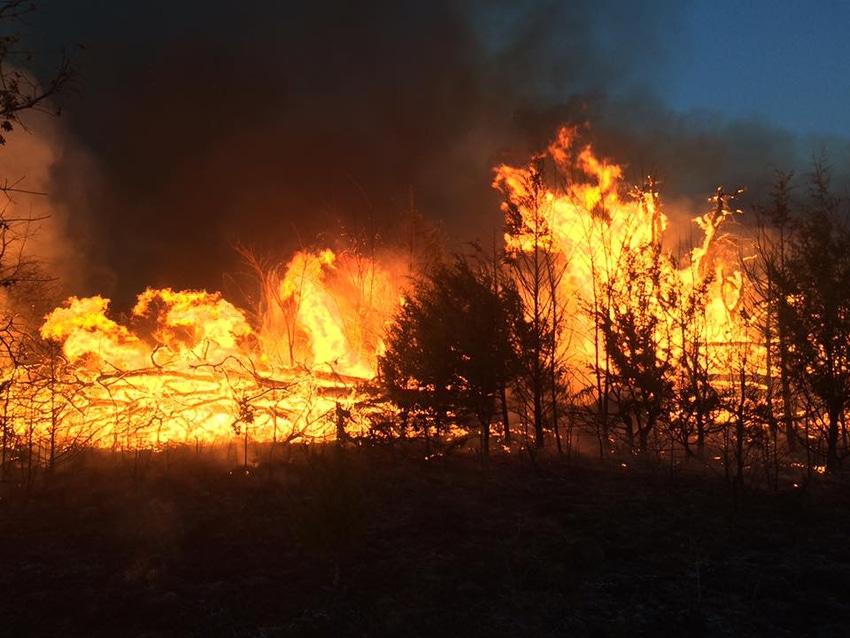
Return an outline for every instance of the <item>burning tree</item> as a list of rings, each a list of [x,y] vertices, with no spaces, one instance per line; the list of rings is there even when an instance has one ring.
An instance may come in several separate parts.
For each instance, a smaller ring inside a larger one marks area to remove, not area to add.
[[[714,279],[711,274],[701,277],[694,271],[694,286],[684,286],[678,281],[673,282],[667,297],[671,328],[671,335],[679,348],[672,373],[674,396],[670,414],[671,437],[682,445],[686,455],[704,459],[707,440],[714,427],[720,403],[720,394],[712,379],[712,371],[716,372],[718,365],[710,358],[716,355],[708,341],[706,308],[709,298],[708,292]]]
[[[44,365],[27,368],[36,377],[28,387],[40,387],[41,417],[25,420],[23,385],[7,402],[9,418],[17,423],[18,433],[62,447],[84,440],[93,446],[135,453],[142,449],[167,449],[168,445],[221,446],[248,465],[250,443],[332,440],[342,434],[355,436],[366,433],[365,394],[361,387],[374,377],[378,355],[383,349],[382,330],[398,301],[397,277],[371,257],[323,250],[300,251],[282,266],[268,266],[252,260],[262,293],[256,312],[250,316],[215,292],[150,288],[141,294],[129,317],[115,318],[104,297],[71,298],[47,315],[40,329],[40,339],[56,357],[54,369]],[[55,398],[58,411],[46,408]],[[62,390],[51,396],[51,388]]]
[[[659,246],[650,244],[625,251],[621,275],[607,282],[611,305],[597,318],[612,365],[610,386],[618,407],[618,414],[625,427],[626,439],[632,450],[647,452],[649,435],[653,433],[658,423],[672,407],[674,394],[671,373],[675,364],[675,356],[665,319],[667,313],[665,293],[666,279],[669,275],[670,262],[661,252]]]
[[[837,468],[850,374],[844,370],[845,319],[842,257],[850,243],[823,173],[813,181],[812,203],[805,215],[793,223],[776,201],[781,250],[744,256],[756,295],[748,294],[738,258],[745,252],[726,230],[735,194],[717,189],[709,211],[694,220],[702,237],[688,252],[672,253],[657,183],[650,179],[638,189],[624,183],[620,166],[598,158],[574,128],[561,130],[554,142],[525,167],[497,167],[494,184],[504,195],[505,243],[501,260],[463,259],[434,266],[415,286],[392,319],[414,260],[385,252],[370,240],[336,252],[326,249],[301,250],[280,263],[248,257],[262,291],[250,316],[214,292],[162,290],[144,291],[128,322],[115,321],[102,298],[72,299],[49,315],[40,332],[55,356],[27,368],[29,393],[4,384],[6,420],[30,424],[4,433],[44,442],[49,458],[81,440],[116,450],[184,443],[238,443],[247,464],[249,442],[347,439],[352,422],[364,433],[371,404],[363,389],[376,377],[400,412],[403,425],[444,432],[454,426],[479,432],[485,460],[498,398],[533,427],[533,445],[540,446],[549,430],[560,445],[559,417],[594,428],[604,454],[620,436],[632,451],[644,452],[660,441],[673,457],[702,457],[713,433],[738,481],[754,448],[776,431],[777,415],[786,420],[823,418],[829,470]],[[783,407],[775,408],[773,374],[779,369]],[[27,405],[38,406],[39,418],[23,419]]]
[[[520,353],[520,374],[517,379],[516,390],[526,422],[532,422],[535,447],[542,448],[544,444],[544,424],[549,414],[556,424],[557,410],[558,313],[557,283],[562,273],[558,263],[558,255],[554,249],[551,225],[551,201],[546,197],[543,157],[537,157],[525,171],[500,170],[494,183],[504,194],[505,233],[506,243],[504,259],[523,298],[529,321],[528,329],[521,334]]]
[[[597,157],[589,144],[580,144],[578,128],[563,128],[544,154],[538,155],[525,167],[499,166],[495,184],[506,198],[502,207],[507,219],[506,247],[530,323],[538,336],[526,346],[528,360],[541,362],[529,369],[530,388],[547,386],[534,380],[551,378],[540,371],[559,369],[561,383],[568,381],[576,412],[597,428],[601,453],[609,446],[612,428],[619,423],[631,449],[644,449],[658,424],[689,453],[693,436],[700,456],[713,423],[719,416],[719,393],[714,380],[726,372],[727,350],[734,342],[748,342],[752,337],[739,312],[743,281],[737,266],[738,254],[718,249],[726,240],[721,228],[735,212],[728,206],[731,195],[720,189],[713,199],[713,209],[695,220],[703,236],[686,256],[674,257],[665,246],[668,219],[661,208],[658,183],[650,178],[640,189],[625,184],[620,166]],[[554,392],[550,401],[534,406],[533,414],[559,414]],[[544,395],[530,390],[529,397]]]
[[[740,210],[732,207],[732,202],[742,191],[730,192],[719,187],[709,201],[712,208],[694,220],[703,235],[701,245],[691,248],[687,265],[668,278],[666,309],[676,354],[674,370],[674,404],[671,409],[671,436],[682,445],[687,455],[704,459],[708,436],[719,429],[718,421],[723,408],[721,400],[722,392],[716,380],[728,368],[729,350],[739,345],[749,346],[746,339],[736,345],[734,339],[741,336],[740,290],[742,286],[738,271],[730,269],[730,264],[737,264],[738,247],[729,234],[721,231]],[[697,452],[692,452],[692,436]]]

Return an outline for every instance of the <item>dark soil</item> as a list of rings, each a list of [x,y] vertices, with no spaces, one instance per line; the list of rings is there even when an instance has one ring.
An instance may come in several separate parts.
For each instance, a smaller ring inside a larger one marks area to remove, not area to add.
[[[773,492],[753,490],[736,495],[719,478],[652,468],[568,464],[562,459],[496,458],[484,473],[473,458],[460,454],[432,461],[417,460],[410,449],[337,449],[294,454],[291,461],[246,472],[199,461],[149,460],[142,466],[87,462],[36,484],[28,496],[18,484],[5,483],[0,513],[0,636],[204,637],[351,636],[846,636],[850,628],[850,490],[834,482]]]

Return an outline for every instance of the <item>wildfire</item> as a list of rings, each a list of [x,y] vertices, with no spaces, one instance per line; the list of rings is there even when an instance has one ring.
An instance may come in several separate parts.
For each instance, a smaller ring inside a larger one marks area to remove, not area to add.
[[[355,412],[361,397],[358,387],[375,376],[378,355],[383,353],[382,333],[402,299],[407,272],[374,255],[306,249],[293,255],[285,267],[261,270],[261,303],[249,314],[213,292],[146,289],[124,322],[109,315],[109,301],[101,297],[73,298],[46,316],[40,333],[49,351],[36,364],[16,366],[5,384],[4,416],[22,438],[129,449],[174,443],[209,444],[232,441],[237,435],[259,441],[325,440],[334,438],[343,419],[349,433],[367,428]],[[723,236],[722,225],[731,214],[719,190],[710,211],[695,220],[705,239],[680,259],[659,258],[659,250],[670,223],[659,203],[658,187],[650,180],[640,189],[625,189],[622,167],[596,156],[590,145],[579,145],[577,129],[564,128],[547,150],[525,167],[499,166],[493,184],[506,194],[504,210],[510,228],[505,237],[506,254],[542,256],[552,288],[551,316],[558,325],[556,349],[579,380],[599,361],[598,318],[635,302],[622,294],[626,282],[634,295],[648,297],[648,310],[659,317],[657,343],[671,352],[686,347],[677,335],[674,302],[702,292],[707,298],[699,323],[704,347],[747,339],[738,311],[743,278],[717,248]],[[655,272],[654,278],[639,281],[629,275],[629,267]],[[715,350],[709,358],[716,368],[724,357]],[[555,183],[546,172],[551,168],[560,178]]]
[[[256,330],[242,311],[216,293],[149,289],[141,295],[124,325],[109,317],[109,301],[101,297],[73,298],[46,316],[40,336],[61,349],[51,353],[44,383],[32,385],[16,379],[15,387],[27,389],[16,392],[6,407],[38,437],[74,439],[90,445],[133,449],[171,443],[214,444],[233,440],[234,435],[250,433],[252,440],[322,440],[334,437],[340,411],[348,415],[357,398],[357,385],[374,376],[376,358],[382,346],[380,335],[398,296],[394,277],[371,259],[326,251],[297,253],[285,268],[266,273],[264,297]],[[35,373],[21,366],[18,376]],[[351,422],[348,431],[361,424]]]
[[[507,196],[503,208],[509,222],[504,244],[509,255],[531,254],[549,270],[543,275],[555,284],[556,306],[546,310],[557,314],[565,327],[560,344],[561,356],[571,361],[575,370],[589,370],[598,352],[593,321],[612,304],[636,303],[621,292],[634,280],[634,271],[645,273],[658,271],[650,283],[655,289],[650,296],[650,309],[660,320],[657,329],[657,341],[669,350],[683,347],[675,342],[674,315],[670,306],[676,298],[686,298],[704,286],[705,312],[700,322],[705,343],[722,344],[746,339],[746,330],[737,312],[744,278],[718,247],[723,235],[721,226],[733,213],[724,207],[726,200],[711,199],[715,209],[694,220],[703,234],[703,241],[680,259],[659,258],[669,221],[660,204],[657,186],[650,178],[640,189],[625,189],[622,167],[597,157],[589,144],[579,145],[577,128],[562,128],[546,153],[538,156],[526,167],[498,166],[493,185]],[[715,365],[724,356],[716,352],[712,360]]]

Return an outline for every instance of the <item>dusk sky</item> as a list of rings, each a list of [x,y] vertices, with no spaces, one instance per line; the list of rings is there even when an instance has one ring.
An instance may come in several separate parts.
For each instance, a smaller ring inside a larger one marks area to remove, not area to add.
[[[690,0],[683,16],[684,35],[680,59],[670,75],[670,84],[663,88],[671,106],[684,111],[701,108],[718,110],[731,117],[759,116],[796,133],[831,133],[850,137],[850,41],[847,35],[850,24],[850,3],[839,0],[816,0],[812,2],[797,0]]]
[[[83,45],[74,55],[80,78],[76,92],[63,100],[62,153],[52,170],[51,195],[67,216],[69,238],[91,262],[90,275],[77,281],[84,291],[131,297],[148,285],[222,288],[223,274],[240,268],[236,242],[283,261],[295,246],[332,242],[340,229],[359,226],[387,237],[412,203],[427,217],[440,221],[457,242],[490,236],[499,225],[498,196],[490,187],[494,163],[524,161],[550,139],[560,123],[588,123],[598,152],[626,166],[628,178],[659,174],[668,197],[702,202],[718,185],[749,188],[753,198],[761,197],[776,170],[805,170],[814,154],[826,153],[838,174],[850,174],[849,4],[835,1],[651,1],[634,3],[611,0],[500,2],[297,2],[237,3],[223,1],[43,2],[31,21],[33,38],[46,60],[62,46]]]

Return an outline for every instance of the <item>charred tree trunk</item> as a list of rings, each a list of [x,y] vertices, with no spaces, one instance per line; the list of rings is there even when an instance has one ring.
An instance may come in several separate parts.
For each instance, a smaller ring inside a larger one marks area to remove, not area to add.
[[[649,450],[649,437],[655,428],[659,418],[658,413],[654,410],[650,409],[647,414],[645,423],[642,425],[638,419],[638,428],[639,452],[642,454],[646,454]]]
[[[627,442],[630,450],[633,451],[635,450],[635,441],[634,426],[632,416],[627,413],[623,413],[623,419],[625,427],[625,433]]]
[[[490,426],[490,417],[479,416],[480,428],[480,448],[480,462],[483,469],[488,468],[489,456]]]
[[[830,474],[837,471],[839,463],[838,448],[840,417],[840,410],[835,408],[830,408],[828,415],[827,440],[826,465],[825,471]]]
[[[740,490],[743,486],[743,479],[745,463],[745,452],[744,448],[745,434],[745,421],[746,399],[747,387],[745,366],[742,366],[739,374],[740,392],[740,398],[737,408],[735,418],[735,470],[734,482],[736,490]]]
[[[550,368],[551,377],[550,381],[552,385],[551,391],[552,409],[552,424],[555,436],[557,449],[559,453],[563,453],[562,444],[559,427],[558,411],[557,390],[558,385],[555,352],[556,345],[554,336],[555,332],[553,329],[553,338]]]
[[[503,427],[503,440],[505,445],[510,446],[511,442],[511,435],[509,414],[507,396],[507,388],[503,385],[500,393]]]
[[[638,451],[644,455],[648,450],[648,438],[652,427],[647,426],[647,427],[639,429],[639,447]]]
[[[539,449],[543,448],[545,443],[544,428],[544,413],[542,383],[543,376],[542,363],[540,360],[541,353],[539,348],[535,354],[533,378],[533,424],[535,441],[535,447]]]
[[[782,322],[778,323],[780,389],[782,394],[783,418],[786,442],[789,452],[794,452],[797,448],[798,439],[794,421],[792,393],[792,388],[789,370],[789,362],[787,338],[782,327]]]
[[[558,288],[561,277],[556,272],[556,264],[553,256],[549,253],[546,260],[549,291],[549,299],[551,318],[549,351],[549,367],[551,391],[552,426],[554,431],[558,452],[563,454],[559,425],[558,402],[558,334],[559,318],[558,305]]]
[[[5,480],[6,476],[7,451],[8,449],[8,421],[5,413],[2,419],[2,456],[0,456],[0,480]]]
[[[696,457],[700,460],[705,460],[705,445],[706,437],[704,416],[701,411],[698,410],[696,416]]]
[[[539,449],[543,448],[545,441],[543,423],[544,416],[543,399],[543,382],[544,374],[542,356],[543,358],[543,345],[541,335],[543,327],[540,294],[541,290],[540,273],[540,249],[537,238],[535,240],[533,259],[534,276],[533,293],[534,353],[532,380],[534,433],[535,437],[535,447]]]

